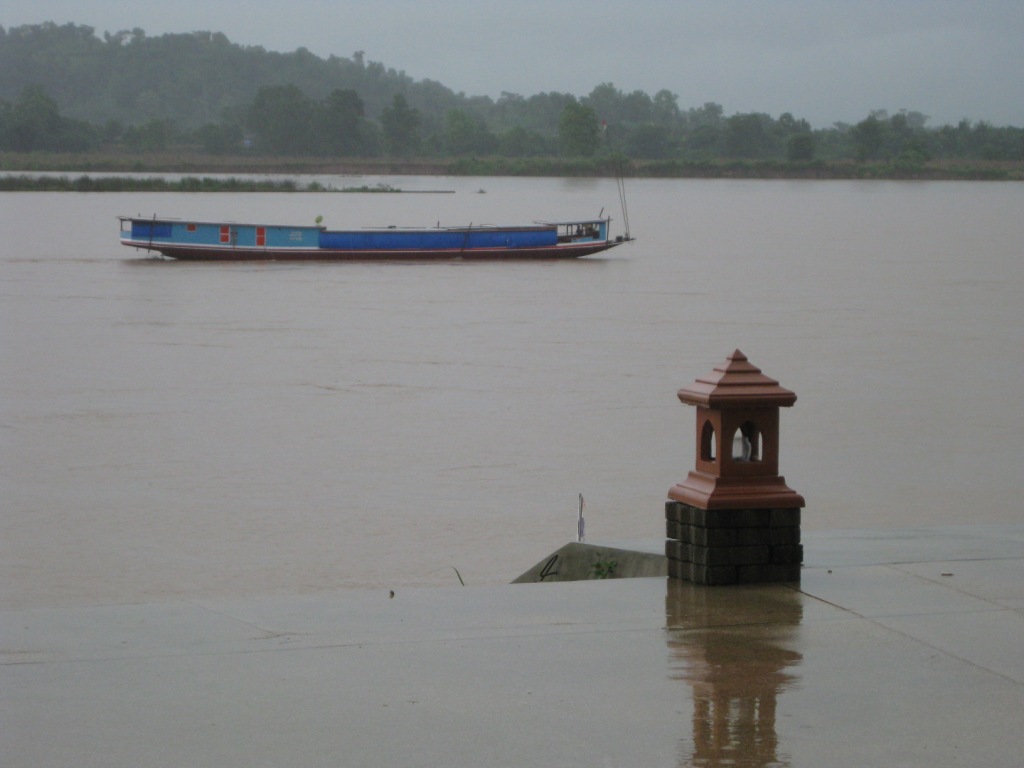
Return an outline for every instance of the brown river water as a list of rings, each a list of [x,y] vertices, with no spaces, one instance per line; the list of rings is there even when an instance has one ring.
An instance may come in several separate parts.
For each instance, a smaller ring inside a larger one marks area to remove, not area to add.
[[[422,264],[198,264],[161,261],[118,245],[118,213],[309,224],[321,213],[329,226],[499,224],[591,216],[604,207],[622,232],[618,192],[610,179],[321,178],[336,186],[388,183],[408,191],[448,190],[455,194],[0,194],[0,608],[147,601],[326,590],[507,582],[576,535],[578,493],[585,495],[588,541],[622,543],[663,539],[665,494],[692,467],[694,411],[674,395],[737,349],[799,397],[782,415],[780,466],[788,484],[807,498],[804,531],[1022,521],[1020,454],[1024,436],[1024,184],[635,180],[626,184],[633,243],[577,262]]]

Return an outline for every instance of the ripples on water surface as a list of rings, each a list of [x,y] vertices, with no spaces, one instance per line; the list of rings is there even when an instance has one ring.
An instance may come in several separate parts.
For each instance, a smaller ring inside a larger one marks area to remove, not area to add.
[[[589,540],[661,540],[665,493],[692,465],[694,412],[674,395],[738,348],[800,398],[782,414],[781,470],[807,499],[804,530],[1020,521],[1018,449],[1024,436],[1022,266],[1024,187],[1014,184],[671,181],[631,181],[628,192],[634,243],[599,257],[564,263],[328,264],[195,264],[158,261],[117,244],[118,213],[308,223],[319,213],[333,226],[507,223],[594,215],[603,205],[621,225],[614,182],[523,179],[326,179],[341,187],[385,182],[407,190],[454,189],[455,195],[193,194],[1,194],[0,297],[1,606],[19,606],[456,583],[455,567],[469,584],[505,583],[575,535],[577,493],[586,495]]]

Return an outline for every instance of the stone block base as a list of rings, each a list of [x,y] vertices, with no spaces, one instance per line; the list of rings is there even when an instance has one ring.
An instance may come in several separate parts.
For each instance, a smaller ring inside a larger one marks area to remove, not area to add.
[[[669,576],[698,584],[713,585],[799,581],[803,550],[800,540],[800,509],[770,509],[704,510],[678,501],[666,501],[666,552]]]

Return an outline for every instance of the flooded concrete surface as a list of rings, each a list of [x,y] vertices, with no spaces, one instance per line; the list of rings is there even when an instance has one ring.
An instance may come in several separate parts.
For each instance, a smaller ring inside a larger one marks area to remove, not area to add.
[[[522,585],[378,590],[16,610],[0,612],[0,702],[4,766],[245,766],[625,766],[1019,766],[1024,743],[1020,726],[1024,695],[1024,525],[907,530],[893,538],[864,531],[812,533],[804,537],[810,557],[799,584],[706,588],[657,577]]]

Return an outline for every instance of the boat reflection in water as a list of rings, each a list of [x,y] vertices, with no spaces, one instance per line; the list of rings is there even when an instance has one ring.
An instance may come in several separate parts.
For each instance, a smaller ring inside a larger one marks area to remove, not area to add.
[[[790,765],[780,750],[776,728],[776,703],[780,693],[796,685],[798,677],[793,670],[803,661],[800,653],[792,649],[795,633],[803,615],[798,595],[787,587],[747,589],[741,588],[709,588],[669,579],[666,603],[666,623],[674,677],[684,681],[692,688],[693,706],[692,738],[682,738],[680,744],[680,765],[708,767],[726,766],[758,768]]]

